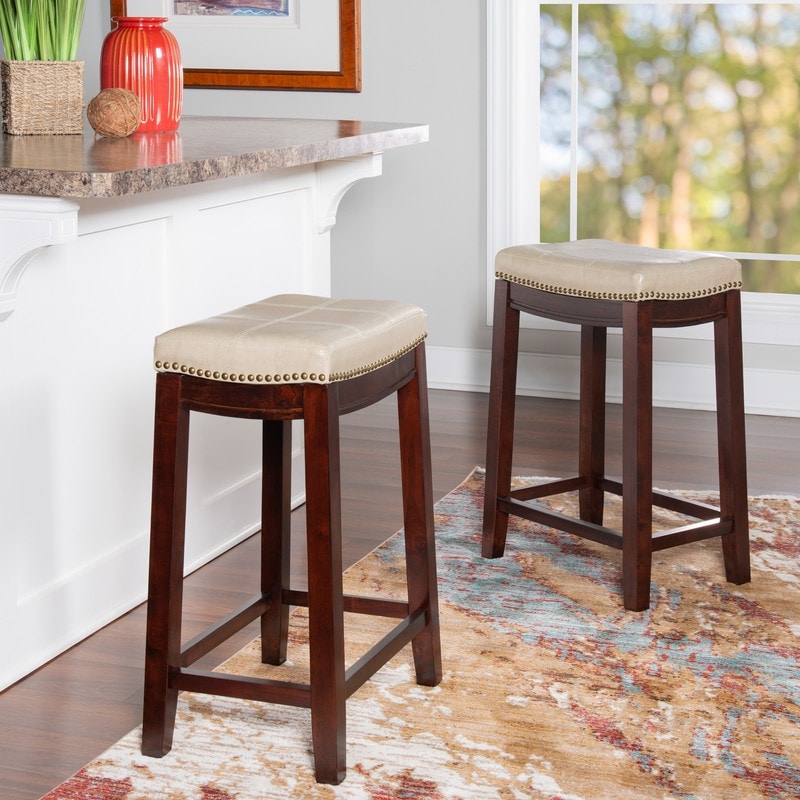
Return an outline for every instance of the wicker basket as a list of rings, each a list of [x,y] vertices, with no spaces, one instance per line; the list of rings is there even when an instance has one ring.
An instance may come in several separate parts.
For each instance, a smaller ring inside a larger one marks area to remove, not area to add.
[[[83,120],[83,61],[12,61],[2,60],[0,64],[0,83],[2,87],[3,129],[8,134],[82,134],[84,129]]]

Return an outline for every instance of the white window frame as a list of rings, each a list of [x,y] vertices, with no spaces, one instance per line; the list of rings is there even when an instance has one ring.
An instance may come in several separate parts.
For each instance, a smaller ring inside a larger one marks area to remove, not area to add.
[[[504,247],[538,241],[540,222],[538,160],[539,146],[539,3],[531,0],[486,0],[487,62],[487,324],[492,325],[495,254]],[[745,292],[743,296],[744,340],[748,343],[796,347],[800,364],[800,295]],[[711,337],[710,325],[696,328],[660,330],[659,335],[698,339]],[[558,329],[566,326],[526,315],[523,325],[534,328]],[[735,257],[746,258],[747,254],[731,253]]]

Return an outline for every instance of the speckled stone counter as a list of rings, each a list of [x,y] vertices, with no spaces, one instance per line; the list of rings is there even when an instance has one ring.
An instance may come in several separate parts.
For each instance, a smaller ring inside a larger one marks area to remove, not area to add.
[[[218,117],[183,117],[178,133],[138,134],[122,139],[96,138],[90,129],[84,136],[3,136],[0,160],[0,193],[69,198],[114,197],[356,156],[427,141],[427,125],[354,121]]]

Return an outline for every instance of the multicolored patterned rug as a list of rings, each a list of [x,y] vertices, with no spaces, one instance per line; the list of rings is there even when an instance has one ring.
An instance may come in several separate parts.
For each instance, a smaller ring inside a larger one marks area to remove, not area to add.
[[[45,798],[49,800],[121,800],[175,798],[186,800],[333,800],[479,800],[651,798],[703,799],[800,798],[800,498],[753,498],[751,502],[753,581],[742,588],[725,583],[718,540],[658,552],[654,561],[652,606],[646,613],[625,612],[621,606],[618,552],[519,520],[512,524],[505,558],[489,561],[480,557],[483,476],[479,469],[436,506],[445,677],[438,688],[416,686],[409,654],[404,651],[348,700],[348,777],[339,787],[318,786],[313,779],[308,711],[193,695],[182,696],[173,751],[161,760],[139,755],[139,731],[134,731]],[[398,537],[393,538],[346,573],[351,591],[400,592],[403,578]],[[295,615],[287,673],[303,672],[305,633],[300,612]],[[349,629],[349,647],[359,651],[375,640],[375,618],[355,618]],[[228,670],[263,674],[252,644],[225,666]],[[619,511],[614,498],[608,506],[608,521]]]

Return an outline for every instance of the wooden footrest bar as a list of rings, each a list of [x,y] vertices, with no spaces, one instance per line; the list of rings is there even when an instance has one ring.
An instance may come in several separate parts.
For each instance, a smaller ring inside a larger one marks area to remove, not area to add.
[[[343,599],[343,610],[346,612],[401,619],[409,615],[408,603],[404,601],[381,598],[344,594]],[[308,608],[308,592],[296,590],[286,590],[283,595],[283,604]]]
[[[271,601],[269,595],[255,595],[238,609],[230,613],[213,626],[199,634],[182,646],[180,662],[182,667],[187,667],[216,648],[230,637],[260,617],[269,608]],[[343,595],[343,606],[345,612],[401,619],[408,616],[409,610],[407,602],[387,599],[350,595]],[[283,602],[289,605],[308,608],[308,593],[304,591],[288,590],[284,593]]]
[[[710,519],[720,516],[720,508],[693,500],[688,500],[660,490],[652,489],[653,505],[698,519]],[[622,497],[623,489],[621,481],[605,478],[600,481],[600,488]]]
[[[513,499],[497,499],[497,510],[513,515],[594,541],[620,550],[622,546],[622,536],[620,532],[586,521],[564,515],[554,511]]]
[[[535,484],[512,490],[509,498],[498,498],[497,503],[498,510],[602,544],[622,550],[622,532],[610,528],[563,514],[528,501],[586,488],[588,484],[581,477],[576,477]],[[720,509],[707,504],[681,498],[659,490],[652,490],[652,505],[700,520],[699,522],[667,530],[652,532],[652,550],[656,551],[687,543],[732,534],[734,525],[731,520],[721,518]],[[607,478],[599,480],[599,489],[622,497],[623,491],[621,482]]]
[[[706,520],[685,526],[668,530],[654,532],[652,536],[652,550],[656,551],[679,545],[711,538],[729,535],[733,529],[732,520],[723,520],[718,517],[713,519]]]
[[[346,671],[345,676],[346,695],[348,697],[392,658],[415,637],[424,630],[427,623],[425,611],[421,610],[407,617],[394,628]]]
[[[171,671],[169,678],[169,688],[181,691],[189,691],[197,693],[231,697],[298,707],[310,708],[310,686],[303,684],[244,676],[231,675],[189,668]]]
[[[188,666],[216,648],[230,637],[264,614],[272,603],[269,595],[255,595],[238,609],[225,616],[214,625],[192,639],[182,646],[180,660],[181,666]]]
[[[176,690],[231,697],[298,707],[310,708],[310,686],[306,684],[243,676],[186,668],[170,670],[169,687]],[[345,692],[348,697],[424,630],[427,623],[426,611],[420,610],[406,617],[385,636],[345,671]]]

